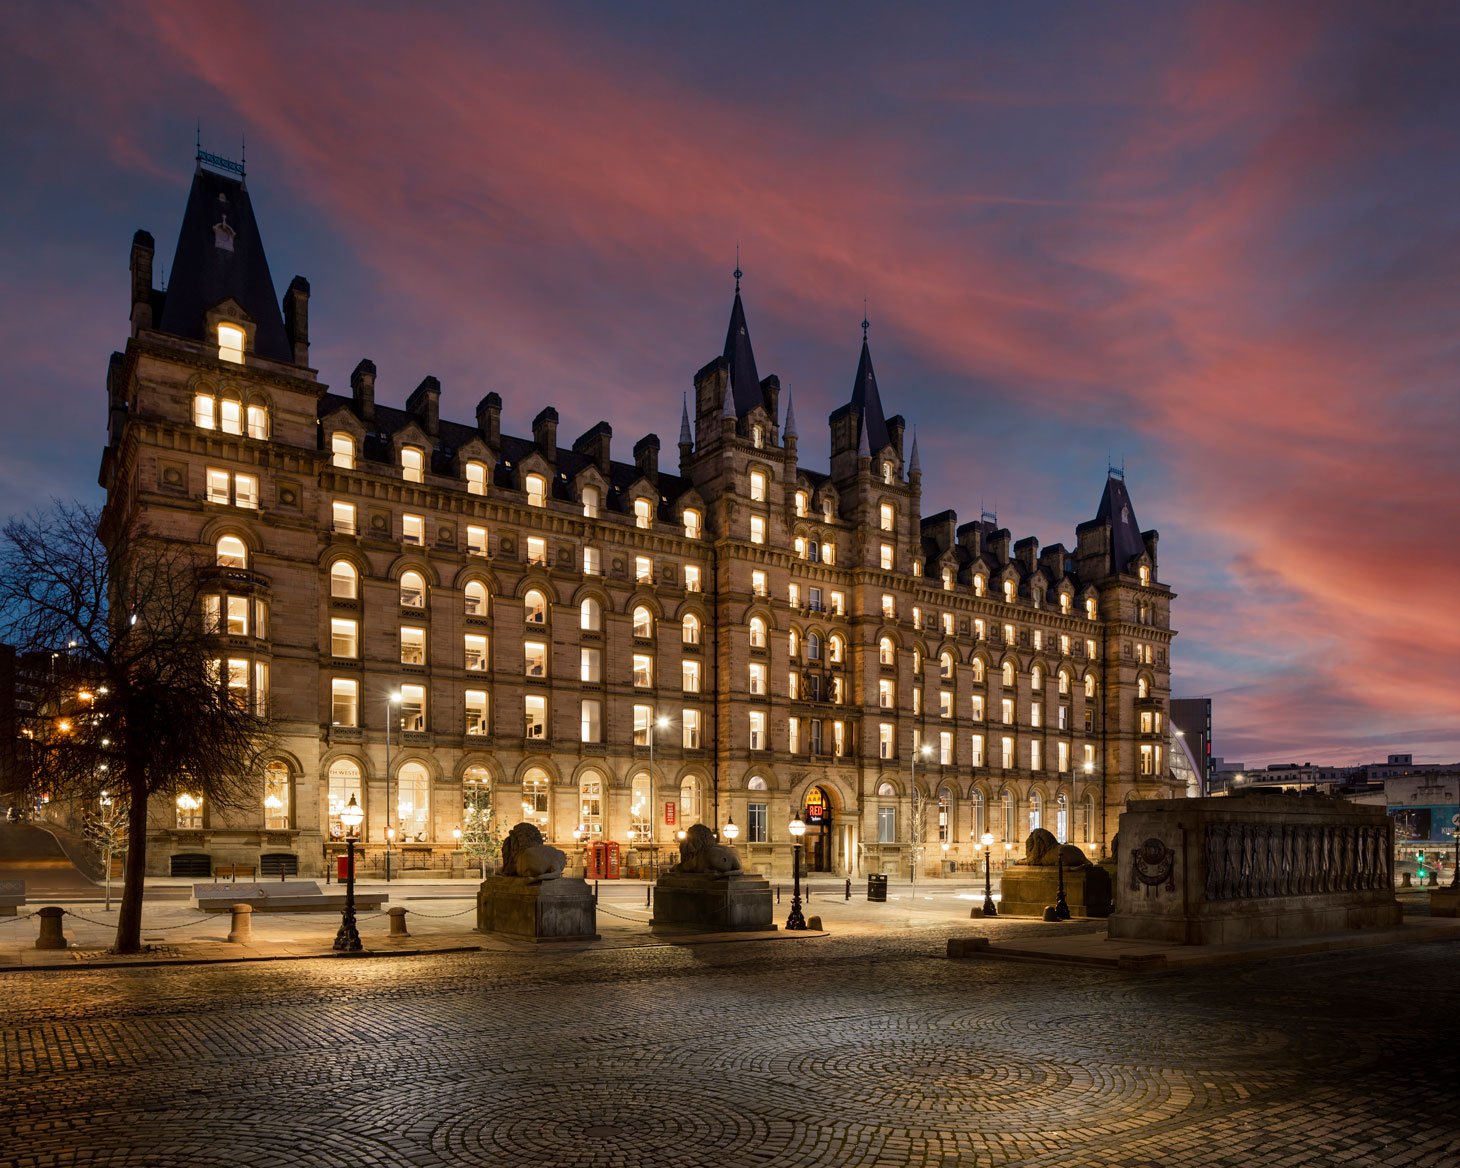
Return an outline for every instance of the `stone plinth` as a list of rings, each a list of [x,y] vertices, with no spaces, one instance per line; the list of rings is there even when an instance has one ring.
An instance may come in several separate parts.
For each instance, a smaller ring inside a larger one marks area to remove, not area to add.
[[[498,933],[518,939],[547,942],[596,940],[596,905],[591,891],[583,880],[563,877],[537,882],[527,877],[507,876],[490,876],[480,884],[477,900],[477,931]]]
[[[704,931],[765,931],[774,929],[772,892],[768,881],[755,873],[737,872],[723,875],[666,873],[658,878],[655,888],[653,928],[692,928]]]
[[[1357,805],[1327,796],[1242,795],[1216,798],[1138,801],[1121,815],[1117,848],[1117,908],[1109,920],[1110,939],[1206,944],[1306,937],[1355,929],[1396,927],[1402,915],[1393,890],[1392,827],[1383,807]]]
[[[1055,905],[1059,880],[1057,867],[1044,865],[1038,866],[1016,865],[1005,870],[1001,877],[999,911],[1000,916],[1021,916],[1042,917],[1046,907]],[[1067,903],[1072,916],[1105,918],[1110,915],[1112,903],[1110,877],[1103,868],[1093,864],[1065,869],[1064,876]]]

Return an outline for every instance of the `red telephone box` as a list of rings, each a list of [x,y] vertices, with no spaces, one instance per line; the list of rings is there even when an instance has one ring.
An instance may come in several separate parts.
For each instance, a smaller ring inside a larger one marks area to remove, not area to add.
[[[618,879],[621,875],[621,859],[620,846],[618,842],[611,841],[600,846],[606,849],[606,879]]]
[[[603,843],[593,842],[586,845],[585,874],[587,879],[594,880],[603,878],[606,866],[605,859],[606,847]]]

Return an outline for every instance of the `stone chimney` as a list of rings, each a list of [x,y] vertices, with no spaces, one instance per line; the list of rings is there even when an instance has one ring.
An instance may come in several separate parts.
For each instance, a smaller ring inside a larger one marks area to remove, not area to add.
[[[304,277],[296,275],[291,281],[283,301],[283,307],[286,335],[292,346],[294,363],[300,366],[308,367],[309,336],[308,313],[310,285]]]
[[[499,394],[490,391],[478,403],[476,409],[476,419],[480,434],[489,447],[495,450],[500,449],[500,417],[502,402]]]
[[[133,237],[130,260],[131,284],[131,320],[132,336],[136,337],[141,330],[153,328],[152,294],[153,290],[153,267],[155,244],[153,236],[146,231],[138,230]]]
[[[1007,529],[1001,528],[987,534],[986,545],[996,564],[1001,567],[1009,563],[1009,554],[1011,535]]]
[[[611,463],[611,449],[612,427],[605,421],[600,421],[577,439],[572,446],[573,451],[591,460],[605,478],[610,477]]]
[[[1040,552],[1039,563],[1053,583],[1057,583],[1065,574],[1067,551],[1063,544],[1048,545]]]
[[[407,399],[406,409],[416,419],[427,434],[435,438],[439,431],[439,399],[441,390],[440,381],[435,377],[428,374]]]
[[[651,433],[643,437],[634,445],[633,452],[635,463],[641,475],[657,485],[658,467],[658,457],[660,449],[660,441],[657,435]]]
[[[1036,570],[1037,564],[1039,544],[1036,537],[1027,537],[1017,542],[1014,546],[1014,556],[1023,568],[1026,576],[1031,574]]]
[[[921,519],[921,534],[924,540],[932,540],[936,547],[939,556],[954,546],[957,523],[956,512],[952,510],[946,510],[940,513]]]
[[[976,558],[982,554],[983,548],[983,528],[981,522],[974,521],[961,525],[957,530],[957,538],[959,546],[963,548],[971,558]]]
[[[550,464],[555,462],[557,449],[556,432],[559,419],[557,411],[553,407],[547,406],[534,419],[532,425],[534,440],[539,452]]]
[[[357,415],[363,422],[373,423],[375,416],[375,395],[376,367],[370,359],[362,359],[351,374],[350,383],[352,391],[354,408]]]

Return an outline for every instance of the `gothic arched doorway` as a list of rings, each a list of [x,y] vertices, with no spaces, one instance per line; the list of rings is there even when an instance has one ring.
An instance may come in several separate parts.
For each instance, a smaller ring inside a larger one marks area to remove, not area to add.
[[[805,859],[808,872],[835,872],[832,841],[833,815],[831,798],[826,789],[820,786],[813,786],[808,790],[801,816],[808,827],[805,837]]]

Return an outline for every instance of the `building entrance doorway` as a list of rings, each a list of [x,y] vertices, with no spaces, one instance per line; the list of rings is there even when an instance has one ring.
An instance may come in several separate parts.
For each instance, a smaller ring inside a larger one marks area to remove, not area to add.
[[[833,855],[832,812],[830,800],[826,791],[820,787],[813,787],[808,791],[802,817],[808,828],[804,841],[807,872],[829,873],[835,871],[835,859]]]

